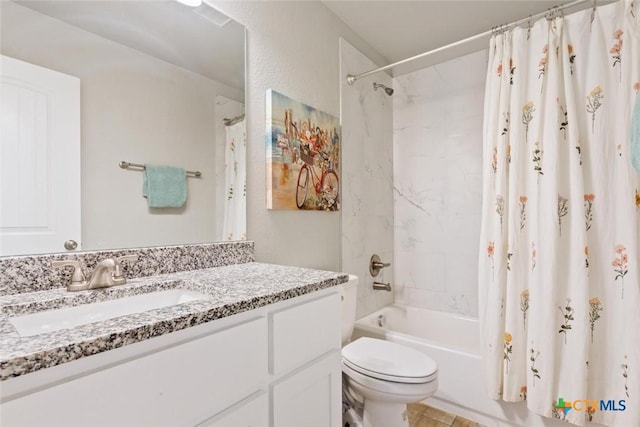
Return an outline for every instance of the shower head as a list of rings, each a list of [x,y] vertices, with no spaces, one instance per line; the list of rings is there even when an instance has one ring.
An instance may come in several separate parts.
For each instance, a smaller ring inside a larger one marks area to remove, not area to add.
[[[382,84],[381,84],[374,82],[373,84],[374,90],[377,90],[378,88],[382,88],[388,96],[392,96],[394,92],[394,89],[388,87]]]

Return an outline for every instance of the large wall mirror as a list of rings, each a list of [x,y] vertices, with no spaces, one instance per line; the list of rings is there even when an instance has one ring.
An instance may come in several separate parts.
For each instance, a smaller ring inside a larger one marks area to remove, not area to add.
[[[244,130],[245,28],[206,3],[190,6],[176,0],[114,1],[77,0],[15,1],[0,1],[2,67],[0,173],[1,208],[0,213],[0,256],[197,243],[246,239]],[[201,177],[187,177],[188,201],[180,208],[150,208],[142,194],[143,174],[139,167],[120,168],[120,161],[140,164],[167,165],[201,172]],[[65,222],[74,222],[67,231]]]

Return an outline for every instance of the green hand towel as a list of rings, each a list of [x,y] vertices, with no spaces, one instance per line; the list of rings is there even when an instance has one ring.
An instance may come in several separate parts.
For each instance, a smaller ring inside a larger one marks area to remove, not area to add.
[[[187,196],[187,182],[185,169],[161,165],[152,165],[146,164],[143,174],[143,196],[147,198],[149,208],[175,208],[180,207],[185,203]]]
[[[632,114],[630,137],[631,162],[636,171],[640,173],[640,94],[636,94],[636,100],[634,110]]]

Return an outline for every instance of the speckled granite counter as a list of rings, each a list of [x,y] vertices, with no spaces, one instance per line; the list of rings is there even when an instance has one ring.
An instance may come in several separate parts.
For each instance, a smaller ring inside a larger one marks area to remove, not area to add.
[[[242,264],[132,279],[126,285],[103,289],[75,292],[58,289],[0,297],[0,379],[4,380],[148,339],[306,294],[346,282],[348,278],[347,274],[250,262]],[[208,298],[120,317],[100,322],[28,337],[21,337],[9,320],[12,316],[28,314],[56,308],[109,300],[139,294],[176,288],[192,290],[206,294]]]
[[[100,260],[108,258],[115,258],[126,255],[138,255],[138,261],[134,263],[126,263],[121,266],[126,277],[135,278],[218,267],[255,261],[254,252],[254,243],[250,241],[233,241],[186,245],[120,249],[35,255],[31,256],[0,257],[0,296],[48,290],[63,287],[71,278],[72,270],[68,268],[62,269],[53,268],[52,262],[58,260],[74,260],[79,262],[84,272],[88,277]]]

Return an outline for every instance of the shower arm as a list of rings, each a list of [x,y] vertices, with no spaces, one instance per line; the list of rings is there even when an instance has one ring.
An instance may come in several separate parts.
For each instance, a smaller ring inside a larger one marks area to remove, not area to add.
[[[553,13],[558,13],[566,9],[585,3],[593,3],[594,11],[596,7],[596,1],[586,0],[576,0],[569,3],[551,8],[546,11],[526,17],[508,24],[496,27],[484,32],[464,39],[405,59],[357,75],[351,74],[347,75],[346,80],[349,85],[353,85],[356,80],[369,76],[373,74],[393,68],[415,60],[424,58],[451,48],[455,47],[480,39],[493,35],[498,31],[506,31],[509,27],[513,27],[527,22],[531,23],[535,19],[542,17],[548,17]]]

